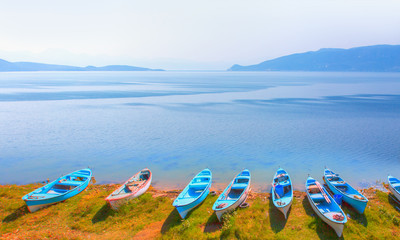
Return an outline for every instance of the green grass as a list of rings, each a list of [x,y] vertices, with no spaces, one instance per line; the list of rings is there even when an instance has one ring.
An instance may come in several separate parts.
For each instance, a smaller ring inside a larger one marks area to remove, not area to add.
[[[234,212],[223,216],[224,222],[220,224],[211,208],[218,196],[208,196],[202,204],[188,214],[186,220],[181,220],[178,213],[172,206],[172,200],[178,194],[152,190],[137,199],[132,200],[117,211],[113,211],[103,199],[117,186],[113,185],[90,185],[88,189],[77,196],[33,213],[29,213],[21,197],[41,185],[31,184],[22,186],[10,185],[0,186],[0,238],[63,239],[128,239],[132,238],[147,239],[282,239],[337,239],[333,230],[315,215],[304,194],[297,192],[287,222],[282,214],[275,209],[269,199],[267,194],[255,193],[249,198],[250,208],[239,209]],[[361,215],[354,212],[351,208],[344,206],[344,211],[351,216],[344,229],[343,239],[400,239],[400,213],[396,208],[397,204],[386,193],[370,189],[367,194],[370,200],[365,214]]]

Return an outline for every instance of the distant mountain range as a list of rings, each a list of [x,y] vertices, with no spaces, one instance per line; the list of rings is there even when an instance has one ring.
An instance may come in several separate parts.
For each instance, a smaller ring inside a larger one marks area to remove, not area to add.
[[[161,69],[154,69],[138,67],[125,65],[111,65],[100,67],[89,66],[85,67],[80,67],[64,65],[46,64],[42,63],[28,62],[10,62],[0,59],[0,72],[17,71],[165,71]]]
[[[265,61],[255,65],[243,66],[235,64],[227,71],[349,71],[372,72],[400,72],[400,45],[376,45],[374,46],[369,46],[352,48],[348,49],[328,48],[321,49],[317,51],[313,51],[289,55]]]

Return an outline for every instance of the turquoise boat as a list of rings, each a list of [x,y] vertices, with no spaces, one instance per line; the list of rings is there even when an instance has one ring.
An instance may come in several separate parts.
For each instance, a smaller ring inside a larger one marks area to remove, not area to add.
[[[54,181],[42,187],[37,189],[30,193],[26,195],[22,198],[26,203],[30,212],[34,212],[46,206],[60,202],[70,198],[78,194],[84,190],[88,185],[91,180],[92,172],[89,168],[85,169],[79,170],[61,177]]]
[[[328,169],[324,169],[324,181],[328,187],[334,194],[338,194],[342,196],[342,200],[344,201],[353,207],[358,213],[363,214],[367,205],[368,201],[368,199],[351,186],[351,185],[342,179],[339,175],[332,171]]]
[[[219,221],[221,221],[222,215],[227,212],[233,211],[239,206],[246,201],[247,198],[250,191],[251,176],[249,170],[245,169],[235,177],[219,197],[213,206],[213,210],[214,210]]]
[[[212,172],[208,169],[204,169],[194,177],[191,181],[173,202],[173,206],[176,208],[182,219],[184,219],[189,212],[198,205],[205,200],[209,193],[212,182]]]
[[[284,217],[287,218],[287,213],[289,210],[292,204],[293,198],[293,192],[292,183],[289,175],[284,169],[280,168],[279,168],[275,174],[272,183],[271,194],[273,203],[276,208],[283,213]]]
[[[314,212],[325,222],[335,230],[335,231],[339,238],[343,234],[344,225],[347,221],[346,216],[340,207],[328,193],[324,187],[317,181],[311,177],[308,177],[305,185],[306,189],[307,197]]]
[[[399,202],[400,200],[400,180],[390,175],[389,174],[388,179],[389,189],[392,193],[397,199]]]

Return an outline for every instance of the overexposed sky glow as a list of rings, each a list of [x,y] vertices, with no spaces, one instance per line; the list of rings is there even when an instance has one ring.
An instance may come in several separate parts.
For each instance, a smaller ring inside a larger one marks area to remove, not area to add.
[[[400,44],[400,0],[382,0],[378,1],[362,0],[206,0],[199,1],[183,0],[112,0],[108,1],[94,0],[59,0],[3,0],[0,4],[0,58],[11,61],[33,61],[84,66],[89,65],[126,64],[147,67],[171,69],[225,69],[236,63],[244,65],[252,64],[291,53],[308,51],[328,47],[348,48],[352,47],[379,44]]]

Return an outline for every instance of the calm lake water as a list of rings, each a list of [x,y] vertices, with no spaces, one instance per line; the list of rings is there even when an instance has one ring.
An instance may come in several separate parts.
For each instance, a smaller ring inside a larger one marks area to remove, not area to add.
[[[248,168],[252,172],[253,189],[259,191],[268,189],[275,170],[280,166],[290,173],[297,189],[303,189],[303,184],[308,174],[320,180],[325,165],[337,172],[356,187],[366,187],[378,180],[385,180],[388,173],[400,177],[400,73],[346,73],[262,72],[25,72],[21,73],[0,73],[0,183],[28,183],[56,177],[90,165],[98,183],[121,182],[145,167],[149,167],[153,172],[154,187],[175,188],[184,187],[194,174],[207,167],[212,170],[215,183],[222,189],[242,168]]]

